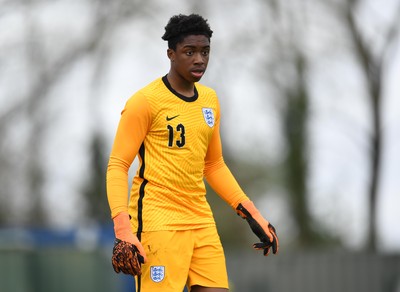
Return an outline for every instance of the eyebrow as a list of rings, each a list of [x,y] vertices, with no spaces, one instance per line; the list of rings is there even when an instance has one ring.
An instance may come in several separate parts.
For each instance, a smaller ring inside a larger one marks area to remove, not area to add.
[[[196,48],[199,46],[191,45],[184,45],[183,48]],[[207,46],[201,46],[201,48],[210,48],[210,45],[205,45]]]

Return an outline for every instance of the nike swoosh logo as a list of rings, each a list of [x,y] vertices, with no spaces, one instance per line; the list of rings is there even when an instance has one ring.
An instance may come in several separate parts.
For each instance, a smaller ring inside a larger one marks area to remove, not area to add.
[[[175,115],[177,116],[169,117],[167,115],[166,120],[169,121],[170,121],[179,116],[180,115]]]

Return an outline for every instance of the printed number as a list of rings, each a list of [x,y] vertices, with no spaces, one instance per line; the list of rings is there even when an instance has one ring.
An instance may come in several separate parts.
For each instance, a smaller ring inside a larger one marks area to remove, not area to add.
[[[182,147],[185,145],[185,128],[182,124],[178,124],[176,128],[176,131],[180,133],[180,139],[178,140],[176,140],[176,145],[181,148]],[[167,128],[169,132],[168,145],[169,147],[173,147],[174,137],[174,129],[171,125],[167,125]]]
[[[178,124],[177,127],[177,131],[180,132],[180,140],[177,140],[176,143],[178,147],[183,147],[185,144],[185,129],[183,125],[182,124]]]

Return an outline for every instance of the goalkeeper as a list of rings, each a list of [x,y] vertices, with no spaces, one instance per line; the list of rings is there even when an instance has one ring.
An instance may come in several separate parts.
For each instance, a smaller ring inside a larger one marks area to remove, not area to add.
[[[171,16],[162,39],[168,42],[167,54],[170,64],[169,72],[138,91],[128,100],[122,112],[109,160],[107,172],[107,194],[113,220],[116,239],[111,263],[116,271],[136,276],[136,292],[181,292],[186,285],[191,292],[221,292],[229,290],[224,254],[211,209],[206,199],[204,178],[220,197],[226,201],[238,215],[245,219],[260,241],[253,246],[262,250],[264,255],[278,252],[279,244],[275,229],[261,214],[242,190],[224,162],[220,136],[220,107],[215,90],[198,83],[206,71],[210,54],[210,40],[213,32],[205,19],[196,14]],[[139,160],[139,166],[133,180],[128,202],[128,171],[136,156]]]

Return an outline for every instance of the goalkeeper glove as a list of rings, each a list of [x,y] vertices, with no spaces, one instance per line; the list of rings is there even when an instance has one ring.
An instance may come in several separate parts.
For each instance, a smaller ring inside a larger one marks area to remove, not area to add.
[[[256,249],[260,249],[264,250],[264,255],[267,256],[270,252],[270,247],[275,255],[279,249],[279,241],[274,227],[266,220],[262,216],[258,210],[254,205],[252,201],[246,201],[239,204],[236,209],[238,215],[247,221],[255,235],[260,239],[261,243],[256,243],[252,246]]]
[[[140,274],[140,264],[147,262],[146,254],[142,245],[136,236],[132,232],[129,218],[129,214],[126,212],[120,212],[117,216],[113,218],[114,226],[114,230],[116,238],[115,244],[113,250],[112,263],[115,271],[118,273],[121,271],[127,274],[135,275]]]
[[[122,271],[123,273],[128,274],[135,276],[137,275],[141,275],[141,265],[144,261],[143,257],[139,254],[138,249],[136,246],[128,242],[117,239],[116,238],[113,250],[112,260],[112,264],[115,272],[118,273]]]

